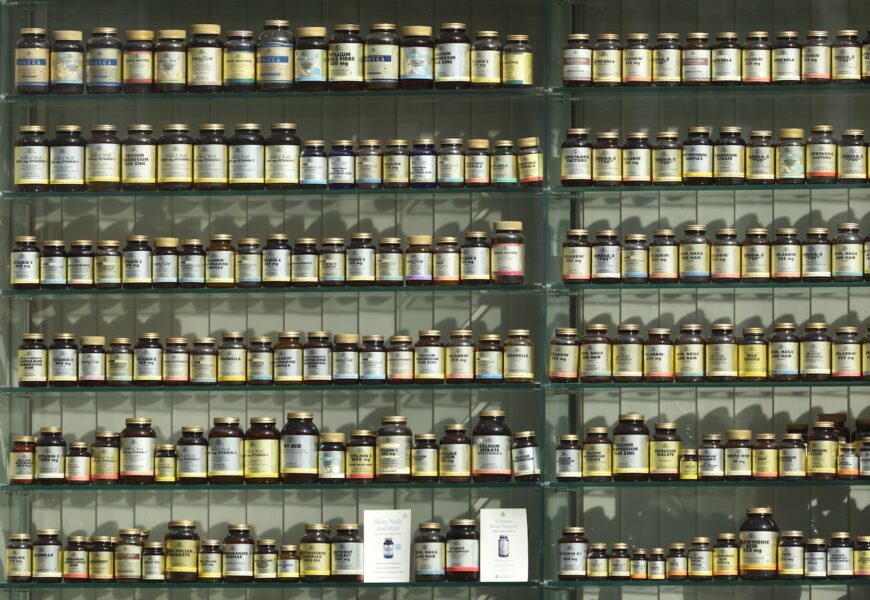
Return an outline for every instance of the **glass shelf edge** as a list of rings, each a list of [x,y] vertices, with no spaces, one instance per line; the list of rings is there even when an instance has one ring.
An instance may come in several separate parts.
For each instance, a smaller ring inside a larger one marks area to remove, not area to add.
[[[323,196],[388,195],[424,195],[429,194],[442,195],[519,194],[523,193],[539,197],[548,189],[543,187],[504,186],[498,187],[418,188],[334,189],[248,190],[229,190],[207,191],[196,190],[180,191],[154,191],[138,192],[134,191],[92,192],[87,191],[67,192],[54,191],[42,192],[26,192],[7,190],[0,192],[0,198],[8,200],[68,197],[85,198],[122,198],[126,197],[163,198],[212,196],[217,197],[238,197],[245,196],[260,197]]]
[[[540,383],[493,384],[472,383],[468,384],[432,384],[390,385],[386,384],[368,385],[307,385],[231,386],[130,386],[116,387],[112,386],[96,387],[24,387],[8,386],[0,387],[0,393],[15,395],[83,393],[109,394],[130,393],[235,393],[260,393],[297,392],[311,393],[318,392],[341,392],[352,391],[364,393],[389,392],[441,392],[459,390],[475,390],[479,391],[496,390],[501,392],[516,391],[541,390]]]
[[[788,481],[781,480],[763,481],[645,481],[635,482],[614,481],[604,482],[569,482],[547,481],[541,483],[542,488],[556,493],[583,490],[632,488],[648,488],[689,489],[693,490],[731,488],[750,488],[765,489],[807,487],[870,487],[870,480],[843,480],[821,481],[808,480]]]
[[[783,579],[761,580],[747,580],[727,581],[707,580],[693,581],[689,580],[677,581],[582,581],[574,582],[554,580],[546,580],[542,581],[542,587],[549,589],[578,589],[586,587],[616,587],[639,588],[674,587],[720,587],[724,588],[733,587],[760,586],[794,586],[835,587],[862,585],[870,585],[870,579],[853,579],[844,580],[815,580],[801,579],[789,580]]]
[[[654,383],[599,383],[595,384],[569,383],[544,383],[543,387],[547,392],[566,393],[599,389],[656,388],[676,389],[681,388],[739,388],[808,387],[857,387],[870,386],[870,381],[802,381],[782,382],[774,381],[752,382],[709,382],[683,383],[674,382]]]
[[[225,589],[264,589],[275,588],[287,590],[302,589],[311,589],[372,588],[442,588],[476,588],[495,587],[518,588],[540,588],[542,582],[535,580],[521,582],[412,582],[354,583],[332,582],[316,583],[294,582],[248,582],[244,583],[206,582],[177,583],[161,582],[147,582],[123,583],[111,581],[97,582],[25,583],[0,582],[0,590],[20,591],[49,589],[88,590],[121,589],[146,590],[169,589],[210,589],[215,591]]]
[[[587,283],[573,284],[553,283],[549,284],[548,291],[555,295],[562,295],[581,294],[603,290],[625,290],[632,291],[637,290],[658,291],[681,290],[751,290],[772,289],[791,290],[837,288],[863,288],[870,289],[870,282],[866,281],[850,282],[798,282],[794,283],[772,282],[765,282],[755,283],[749,282],[727,283],[658,283],[652,282],[631,284],[627,283]]]
[[[836,183],[828,184],[814,183],[792,184],[766,184],[704,185],[651,185],[629,186],[624,185],[612,186],[583,186],[569,187],[557,185],[548,188],[551,193],[564,195],[607,192],[616,193],[657,193],[699,191],[717,192],[726,191],[780,191],[845,190],[870,188],[870,182],[861,182],[859,183]]]

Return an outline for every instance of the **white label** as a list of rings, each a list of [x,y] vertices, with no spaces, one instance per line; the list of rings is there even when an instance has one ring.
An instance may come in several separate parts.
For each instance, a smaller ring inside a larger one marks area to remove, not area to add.
[[[433,276],[432,252],[412,252],[408,251],[405,256],[405,278],[409,281],[423,281],[428,282],[432,280]]]
[[[564,82],[587,82],[592,80],[592,48],[565,48],[562,53],[562,77]]]
[[[63,552],[60,545],[46,545],[44,546],[39,546],[33,549],[33,573],[34,577],[47,578],[58,578],[62,577],[62,560]]]
[[[48,354],[49,361],[48,366],[48,376],[49,382],[58,381],[76,381],[77,373],[77,353],[75,349],[49,349]]]
[[[774,48],[772,52],[773,53],[772,68],[772,78],[773,82],[795,81],[800,81],[801,65],[801,51],[799,47],[793,48]]]
[[[236,382],[245,381],[246,373],[246,350],[243,348],[220,348],[218,356],[218,380],[222,382],[225,381],[234,381]]]
[[[354,156],[330,156],[328,159],[328,179],[330,184],[353,184],[355,181],[354,164]]]
[[[303,353],[302,349],[276,349],[274,353],[274,377],[276,383],[302,382],[302,357]]]
[[[446,542],[446,568],[447,572],[467,572],[471,571],[475,572],[479,570],[479,541],[470,539],[453,539]]]
[[[355,160],[355,165],[356,179],[357,183],[368,184],[380,184],[382,181],[382,163],[381,156],[377,155],[358,155]]]
[[[832,360],[832,375],[835,377],[860,377],[861,373],[861,344],[856,341],[856,343],[834,343],[832,346],[831,356]]]
[[[596,148],[592,150],[592,177],[594,182],[620,182],[622,179],[622,151],[618,148]]]
[[[411,437],[399,435],[393,436],[387,436],[379,435],[377,439],[376,456],[376,471],[379,475],[384,474],[390,474],[407,475],[411,473]]]
[[[831,246],[825,243],[819,244],[814,244],[804,243],[801,249],[802,257],[802,275],[805,277],[831,277],[832,259]]]
[[[49,156],[49,148],[45,146],[14,147],[14,182],[16,185],[27,184],[48,184]]]
[[[442,444],[439,450],[439,468],[441,477],[450,476],[448,477],[470,476],[471,472],[471,448],[470,444]]]
[[[679,48],[667,48],[663,49],[653,49],[652,77],[654,82],[658,83],[671,82],[680,82],[681,78],[680,68],[681,62],[681,52]]]
[[[436,156],[427,154],[425,155],[415,155],[410,157],[410,179],[412,183],[436,183]]]
[[[301,181],[302,185],[327,185],[327,157],[323,156],[302,156],[300,169],[301,173]]]
[[[724,448],[702,448],[698,448],[699,464],[699,477],[723,477],[725,472],[724,467],[725,463],[724,458]]]
[[[837,151],[837,144],[828,144],[814,143],[806,145],[806,172],[808,176],[813,176],[818,177],[825,176],[834,177],[837,173],[836,165]]]
[[[827,341],[802,341],[800,344],[800,369],[802,374],[821,374],[825,375],[830,373],[831,365],[831,342]]]
[[[867,175],[866,164],[866,148],[864,145],[856,146],[850,146],[840,145],[838,148],[838,158],[837,162],[839,167],[838,176],[841,179],[864,179]]]
[[[435,281],[442,282],[446,281],[457,282],[460,280],[460,255],[454,252],[437,252],[434,258],[433,271],[433,277]]]
[[[713,166],[712,145],[693,145],[685,144],[683,150],[683,171],[684,177],[713,177]]]
[[[236,476],[243,475],[243,461],[242,439],[237,437],[213,437],[209,439],[207,467],[208,466],[208,476]]]
[[[362,61],[363,43],[339,43],[331,42],[328,47],[328,79],[332,82],[361,82],[363,79],[363,66]]]
[[[80,353],[78,363],[78,379],[81,381],[105,381],[105,355],[102,351],[97,353]]]
[[[555,462],[556,470],[556,476],[565,478],[569,477],[574,478],[578,478],[582,476],[582,462],[581,457],[582,453],[580,449],[557,449]]]
[[[588,554],[588,543],[572,542],[574,543],[558,543],[558,571],[559,575],[577,576],[584,576],[587,574],[586,569],[586,561]]]
[[[206,257],[206,283],[235,283],[234,272],[234,252],[230,250],[208,251]]]
[[[258,183],[262,184],[264,181],[264,146],[257,144],[232,145],[229,149],[229,183]]]
[[[443,576],[445,573],[445,544],[442,542],[424,542],[420,543],[415,543],[414,553],[415,561],[415,573],[417,576],[426,575],[436,575]]]
[[[225,543],[223,546],[223,576],[248,577],[253,577],[254,548],[253,544],[229,544]]]
[[[290,252],[289,248],[280,248],[278,249],[263,249],[263,282],[290,282]]]
[[[223,48],[196,47],[187,49],[187,82],[189,86],[221,86],[223,78]]]
[[[863,246],[861,242],[856,243],[835,243],[833,249],[833,277],[861,277],[863,274]]]
[[[179,281],[182,283],[203,283],[205,280],[205,256],[201,255],[183,255],[179,257]]]
[[[472,475],[510,475],[512,471],[511,466],[511,444],[510,437],[497,435],[487,436],[475,435],[473,440],[474,448],[472,455]]]
[[[149,437],[122,437],[121,442],[120,465],[120,474],[123,476],[154,476],[154,452],[155,438]]]
[[[281,474],[317,474],[317,435],[283,435],[281,450]]]
[[[47,377],[47,350],[18,350],[18,382],[44,382]]]
[[[194,147],[194,154],[193,175],[195,183],[224,183],[227,181],[228,159],[228,146],[223,144],[199,144]]]
[[[157,176],[158,182],[164,183],[169,182],[177,182],[186,183],[192,181],[193,166],[192,165],[192,145],[188,143],[180,143],[178,144],[160,144],[158,147],[158,166]]]
[[[35,476],[36,480],[54,479],[64,479],[66,450],[65,446],[37,446],[35,449],[34,461],[35,459]]]
[[[488,281],[490,278],[490,249],[483,247],[464,247],[461,251],[461,280],[479,280]]]
[[[650,164],[651,153],[650,149],[631,149],[625,148],[622,153],[622,165],[623,181],[632,182],[650,182],[651,176],[651,162]]]
[[[769,83],[771,80],[771,49],[754,48],[752,49],[744,49],[742,53],[742,78],[744,82],[761,83]]]
[[[769,346],[768,358],[769,368],[770,375],[797,375],[799,372],[799,342],[771,342]]]
[[[67,285],[67,268],[66,270],[67,259],[62,256],[43,256],[40,260],[41,284],[63,285]]]
[[[176,283],[178,280],[178,254],[162,254],[160,255],[152,255],[152,274],[154,283]]]
[[[523,276],[524,272],[524,252],[525,246],[521,243],[495,243],[492,247],[491,266],[493,276]]]
[[[51,185],[80,185],[84,183],[84,157],[85,151],[84,147],[78,146],[53,146],[50,150],[50,167],[49,178]]]
[[[434,76],[435,82],[469,82],[471,77],[469,60],[470,50],[470,44],[466,43],[440,43],[435,47],[434,72]]]
[[[854,575],[853,564],[853,548],[845,547],[839,547],[829,546],[827,554],[827,571],[829,577],[833,575],[850,577]]]
[[[364,78],[366,82],[397,82],[399,78],[399,47],[395,44],[386,44],[366,43],[364,53]]]
[[[236,274],[236,283],[255,283],[259,284],[262,280],[262,254],[236,254],[235,258],[236,262],[235,268]]]
[[[134,380],[139,381],[160,381],[162,378],[162,350],[159,348],[136,348],[134,351]]]
[[[752,476],[752,449],[749,447],[734,447],[732,448],[725,448],[725,476]]]
[[[414,370],[415,378],[420,379],[443,379],[445,375],[444,362],[444,348],[432,346],[416,346],[414,349]]]
[[[86,148],[85,176],[86,182],[120,182],[120,177],[121,165],[120,161],[121,149],[119,144],[115,143],[89,143]]]
[[[462,154],[440,154],[437,158],[437,178],[439,183],[464,183],[463,163],[464,163]]]
[[[714,173],[716,177],[744,178],[745,174],[745,170],[744,161],[745,153],[743,145],[723,145],[714,146]]]
[[[122,158],[122,165],[121,178],[124,183],[154,183],[156,179],[156,145],[144,144],[123,144],[121,148]]]
[[[537,475],[541,474],[538,459],[537,447],[524,447],[522,448],[516,448],[512,450],[513,475],[516,477],[520,476]]]
[[[682,77],[684,83],[692,83],[709,82],[711,79],[711,51],[708,49],[684,49],[682,56]]]
[[[299,164],[300,146],[291,144],[289,145],[267,145],[265,148],[265,183],[289,183],[294,184],[299,182]]]
[[[592,73],[593,71],[593,81],[597,83],[621,83],[622,79],[621,66],[622,68],[621,53],[620,49],[595,49],[592,54],[593,58]]]
[[[467,153],[464,161],[465,169],[465,180],[466,184],[471,183],[487,185],[490,183],[490,157],[485,154],[473,154]]]
[[[471,81],[474,83],[493,83],[500,84],[502,81],[501,64],[501,58],[502,54],[500,50],[479,50],[471,49]]]
[[[596,246],[592,248],[592,279],[607,279],[618,280],[620,277],[621,250],[619,246]]]
[[[560,150],[561,163],[560,178],[564,181],[590,181],[592,178],[592,149],[589,147],[565,147]]]
[[[332,564],[332,575],[363,575],[363,544],[359,542],[334,542],[331,544]]]
[[[830,45],[805,45],[802,50],[802,78],[805,80],[827,80],[831,78],[831,49]]]
[[[780,448],[778,458],[780,477],[805,477],[806,473],[806,450],[802,446],[795,448]]]
[[[742,263],[742,271],[743,277],[748,279],[755,278],[765,278],[769,277],[771,272],[770,263],[770,246],[766,245],[748,245],[744,244],[741,249]]]
[[[303,379],[307,381],[331,381],[332,377],[331,368],[331,353],[329,348],[308,348],[303,350]]]
[[[823,550],[820,552],[805,552],[804,575],[807,578],[827,578],[827,552]]]
[[[746,149],[746,176],[748,180],[773,180],[775,176],[774,157],[774,148],[771,146],[755,146]]]
[[[832,79],[842,81],[857,81],[861,79],[861,48],[857,46],[839,46],[832,48]]]
[[[333,380],[338,381],[348,380],[355,381],[359,379],[359,353],[356,349],[351,351],[332,351],[332,374]]]
[[[446,379],[474,379],[474,365],[475,351],[473,346],[448,346],[446,349]]]
[[[208,447],[200,445],[176,445],[177,459],[177,477],[194,477],[205,478],[207,475],[207,459]]]
[[[384,381],[386,377],[386,352],[368,352],[364,350],[360,355],[360,380]]]
[[[291,278],[293,283],[302,282],[314,283],[318,282],[319,263],[318,256],[311,254],[293,254],[291,261]]]
[[[123,251],[123,273],[122,277],[124,283],[152,283],[152,259],[150,251]]]
[[[613,473],[618,474],[649,473],[649,435],[613,435]]]

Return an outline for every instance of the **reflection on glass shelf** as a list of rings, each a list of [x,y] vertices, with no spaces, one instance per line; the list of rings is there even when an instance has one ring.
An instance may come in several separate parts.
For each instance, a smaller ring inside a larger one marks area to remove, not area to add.
[[[502,489],[506,490],[523,489],[537,489],[543,486],[536,482],[514,482],[501,483],[485,482],[451,483],[387,483],[379,482],[363,483],[309,484],[173,484],[136,485],[124,484],[109,485],[69,484],[47,485],[36,484],[28,485],[16,485],[4,484],[0,485],[0,493],[10,493],[27,494],[35,492],[95,492],[99,493],[121,491],[162,492],[194,491],[207,492],[256,491],[262,490],[303,492],[308,491],[356,491],[379,490],[404,491],[423,490],[445,490]]]
[[[105,192],[63,192],[59,191],[35,192],[3,191],[0,195],[5,199],[35,199],[49,197],[103,198],[112,197],[139,197],[153,199],[177,197],[223,196],[237,197],[250,196],[281,198],[287,196],[301,196],[314,197],[321,196],[390,195],[458,195],[501,194],[505,193],[535,195],[541,195],[543,188],[536,188],[513,186],[504,187],[456,188],[392,188],[362,189],[320,189],[266,190],[176,191],[157,191],[141,192],[127,191]]]
[[[827,579],[815,580],[797,579],[793,580],[777,579],[752,581],[748,580],[727,581],[707,580],[694,580],[672,581],[664,580],[648,581],[580,581],[576,582],[552,580],[546,580],[542,583],[543,587],[551,589],[576,589],[586,587],[620,587],[635,588],[680,587],[719,587],[724,590],[736,586],[742,587],[753,586],[792,586],[835,587],[862,585],[870,585],[870,579],[862,579],[855,578],[846,580],[831,580]]]
[[[789,184],[770,184],[710,185],[651,185],[579,186],[575,187],[557,186],[551,187],[548,191],[561,194],[580,194],[594,192],[643,193],[647,192],[656,193],[678,193],[688,191],[705,191],[710,192],[733,191],[808,191],[813,190],[846,191],[853,189],[865,189],[870,188],[870,183],[861,182],[859,183],[841,183],[823,184],[819,183]]]
[[[384,295],[403,294],[463,294],[477,292],[535,293],[544,290],[542,283],[521,285],[436,286],[354,286],[332,287],[264,287],[242,288],[160,288],[138,289],[90,289],[32,290],[0,289],[0,296],[25,298],[75,296],[81,297],[98,296],[132,296],[223,295],[296,294],[316,295],[349,294]]]
[[[652,94],[664,93],[669,94],[703,94],[718,95],[745,94],[749,95],[760,94],[787,94],[806,95],[813,92],[827,93],[833,91],[841,92],[848,90],[866,91],[870,94],[870,85],[858,82],[843,84],[807,84],[803,83],[790,85],[774,84],[726,86],[690,86],[686,85],[668,86],[619,86],[609,87],[599,86],[577,87],[555,87],[550,90],[550,94],[570,96],[574,98],[588,94],[601,95],[641,94],[645,93]]]
[[[425,90],[389,90],[340,92],[332,91],[314,92],[296,90],[269,92],[256,92],[172,93],[126,94],[13,94],[0,95],[0,100],[10,103],[43,103],[106,102],[121,103],[126,101],[133,102],[137,101],[150,103],[154,100],[176,100],[186,99],[196,102],[224,99],[230,101],[236,99],[288,99],[301,100],[307,98],[400,98],[404,97],[413,98],[427,97],[440,100],[461,98],[498,97],[522,97],[543,96],[548,93],[548,89],[540,87],[522,88],[442,90],[431,89]]]
[[[706,283],[686,283],[682,282],[670,283],[660,283],[651,281],[646,283],[593,283],[571,284],[555,283],[550,285],[548,289],[558,295],[593,292],[597,290],[660,290],[664,291],[677,289],[686,290],[734,290],[773,289],[790,290],[836,288],[863,288],[870,289],[870,281],[844,282],[801,282],[793,283],[777,282],[755,283],[751,282],[723,283],[714,282]]]
[[[543,386],[549,391],[557,393],[570,393],[580,391],[590,391],[598,389],[655,388],[730,388],[734,387],[751,388],[800,387],[833,387],[870,386],[870,381],[852,381],[829,380],[825,381],[791,381],[787,382],[775,381],[747,382],[743,381],[725,382],[658,382],[618,383],[614,382],[606,383],[547,383]]]
[[[540,587],[540,582],[533,580],[526,582],[429,582],[377,583],[366,584],[337,582],[314,583],[296,582],[275,582],[219,583],[205,582],[183,583],[148,582],[122,583],[114,581],[92,582],[30,583],[16,583],[0,582],[0,590],[18,591],[60,589],[72,590],[77,589],[105,590],[110,589],[147,590],[170,589],[198,589],[211,590],[234,589],[263,589],[276,588],[288,591],[306,589],[320,589],[325,590],[347,588],[351,589],[363,587],[374,589],[379,588],[517,588],[531,589]]]
[[[406,393],[439,392],[461,390],[500,391],[498,392],[541,389],[539,383],[518,384],[496,383],[468,383],[464,384],[359,385],[282,385],[198,386],[153,386],[89,387],[20,387],[12,386],[0,387],[0,393],[21,395],[87,393],[105,394],[136,393],[168,394],[177,393],[267,393],[274,394],[279,392],[302,393],[351,391],[366,394],[375,394],[385,392],[402,392]]]

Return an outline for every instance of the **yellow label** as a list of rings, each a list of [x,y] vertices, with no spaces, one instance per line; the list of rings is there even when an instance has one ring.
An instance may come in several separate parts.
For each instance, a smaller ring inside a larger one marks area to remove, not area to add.
[[[741,573],[752,571],[777,571],[777,545],[780,533],[773,531],[741,531],[739,537],[740,550],[739,557],[739,569]]]
[[[244,469],[246,478],[263,478],[268,477],[277,478],[279,473],[279,440],[268,439],[266,440],[245,440],[244,444],[245,458]]]
[[[854,550],[854,574],[856,577],[863,576],[863,577],[870,576],[870,550]]]
[[[367,446],[348,447],[346,454],[346,464],[345,466],[346,478],[351,479],[373,479],[375,471],[375,447]]]
[[[109,551],[90,551],[88,554],[88,577],[92,580],[112,580],[114,577],[114,565],[113,552]]]
[[[778,477],[778,451],[775,449],[757,449],[752,451],[752,472],[754,477],[761,477],[774,478]]]
[[[682,447],[680,441],[650,441],[650,474],[675,474],[679,473],[679,464],[680,454]]]
[[[767,346],[762,344],[742,344],[739,346],[738,359],[738,367],[739,377],[767,377]]]
[[[690,460],[682,459],[680,462],[680,480],[698,480],[698,460]]]
[[[176,482],[176,461],[174,457],[155,457],[154,461],[155,479],[156,482],[167,483],[172,483]]]
[[[738,575],[738,547],[726,547],[724,548],[714,548],[714,561],[713,570],[714,576],[734,576]]]
[[[225,51],[224,54],[223,76],[225,85],[230,84],[253,84],[255,79],[256,69],[254,52]]]
[[[584,446],[582,456],[582,472],[585,477],[611,477],[612,473],[612,465],[611,446],[607,444],[588,444]]]
[[[839,443],[836,441],[822,441],[810,440],[808,444],[807,457],[807,472],[809,475],[818,474],[837,474],[837,461],[839,449]]]
[[[167,574],[172,573],[197,573],[198,546],[198,542],[194,540],[178,540],[166,539],[165,544],[166,565],[165,569]]]
[[[503,84],[507,85],[532,85],[533,78],[532,73],[532,54],[523,52],[521,53],[503,53],[502,60]]]
[[[30,577],[32,574],[32,551],[29,549],[11,549],[6,551],[5,564],[5,572],[7,577],[13,576],[20,577]]]
[[[329,576],[331,564],[330,561],[330,544],[326,543],[302,543],[300,546],[300,571],[302,577],[309,576]]]

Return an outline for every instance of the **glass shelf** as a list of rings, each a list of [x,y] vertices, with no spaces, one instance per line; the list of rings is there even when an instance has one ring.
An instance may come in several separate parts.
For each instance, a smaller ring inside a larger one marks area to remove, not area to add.
[[[383,286],[301,287],[211,288],[160,288],[138,289],[88,289],[32,290],[0,289],[0,297],[8,297],[28,299],[39,298],[108,296],[115,297],[137,297],[193,295],[249,295],[300,294],[309,295],[324,294],[328,295],[341,294],[391,295],[396,294],[448,294],[459,295],[476,292],[489,293],[539,293],[545,288],[541,283],[522,285],[437,286]]]
[[[188,492],[192,491],[207,492],[270,491],[353,491],[384,490],[397,491],[499,489],[507,490],[526,489],[537,489],[544,486],[537,482],[512,482],[503,483],[485,482],[451,483],[389,483],[375,482],[363,484],[356,483],[322,484],[202,484],[134,485],[127,484],[105,485],[77,485],[73,484],[45,485],[22,485],[0,484],[0,493],[17,494],[64,492],[91,492],[98,493],[127,491],[144,492]]]
[[[549,187],[548,191],[559,194],[581,194],[593,192],[642,193],[658,193],[694,191],[707,191],[711,192],[734,191],[810,191],[814,190],[845,191],[853,189],[865,189],[870,188],[870,183],[862,182],[858,183],[841,183],[823,184],[819,183],[791,184],[770,184],[710,185],[660,185],[628,186],[624,185],[614,186],[579,186],[575,187],[557,186]]]
[[[682,388],[767,388],[790,387],[831,387],[870,386],[870,381],[845,381],[830,380],[826,381],[808,381],[776,382],[772,381],[752,382],[737,381],[733,382],[705,382],[682,383],[677,382],[647,383],[643,382],[633,383],[544,383],[545,390],[556,393],[569,393],[581,391],[589,391],[599,389],[611,389],[646,388],[650,389],[663,388],[673,389]]]
[[[870,579],[860,579],[855,578],[846,580],[808,580],[804,579],[788,580],[782,579],[751,581],[747,580],[727,581],[706,580],[698,581],[666,581],[583,581],[575,582],[552,580],[546,580],[542,582],[542,586],[547,589],[574,590],[582,588],[615,587],[639,588],[678,587],[720,587],[724,589],[732,587],[765,586],[773,587],[780,586],[844,587],[842,586],[870,585]]]
[[[0,387],[0,393],[14,395],[57,395],[83,393],[108,394],[133,393],[171,394],[178,393],[267,393],[273,394],[283,392],[298,393],[331,392],[346,392],[350,391],[373,394],[381,392],[411,393],[457,391],[465,390],[496,391],[504,392],[509,391],[537,390],[541,387],[539,383],[519,384],[509,384],[505,383],[495,384],[470,383],[466,384],[438,384],[430,385],[422,384],[400,385],[280,385],[258,386],[254,385],[232,386],[142,386],[110,387],[24,387],[10,386]]]
[[[337,582],[314,583],[294,582],[243,583],[205,582],[182,583],[149,582],[123,583],[111,581],[96,582],[26,583],[0,583],[0,590],[19,591],[58,590],[56,589],[77,590],[89,589],[93,590],[122,589],[132,590],[191,589],[219,590],[230,589],[254,590],[274,588],[288,590],[316,589],[327,590],[333,589],[378,588],[488,588],[493,587],[506,588],[532,589],[541,587],[541,582],[533,580],[525,582],[425,582],[375,583],[366,584]]]
[[[855,486],[864,487],[870,486],[870,480],[846,480],[816,481],[806,479],[794,481],[781,480],[765,481],[651,481],[630,482],[620,481],[598,482],[570,482],[548,481],[542,483],[541,487],[556,492],[567,492],[581,490],[585,490],[621,488],[639,488],[654,489],[658,488],[677,489],[681,488],[695,490],[703,489],[740,488],[774,489],[779,488],[831,487],[848,488]],[[7,485],[4,487],[24,487]]]
[[[68,104],[78,102],[95,103],[117,103],[142,101],[149,103],[153,100],[172,100],[209,101],[220,99],[293,99],[298,100],[309,98],[378,98],[427,97],[441,99],[501,97],[542,97],[548,94],[549,89],[540,87],[523,88],[472,89],[452,90],[392,90],[344,92],[328,91],[319,92],[294,90],[271,92],[261,92],[255,91],[243,92],[185,93],[115,94],[19,94],[13,93],[0,95],[0,101],[13,104],[56,103]]]
[[[364,195],[368,196],[387,195],[391,196],[402,195],[483,195],[516,194],[541,195],[545,188],[536,187],[505,186],[507,187],[453,188],[392,188],[362,189],[321,189],[317,190],[303,189],[281,190],[237,190],[203,191],[196,190],[184,191],[158,191],[140,192],[128,191],[106,192],[62,192],[58,191],[40,192],[32,192],[6,191],[0,192],[0,198],[8,200],[67,197],[86,198],[109,198],[140,197],[149,199],[183,197],[245,197],[249,196],[279,198],[290,196],[304,196],[308,197],[327,196],[351,196]]]
[[[832,282],[799,282],[795,283],[773,282],[754,283],[750,282],[728,283],[688,283],[684,282],[668,283],[659,283],[653,282],[632,284],[628,283],[609,283],[605,284],[593,283],[572,284],[554,283],[549,285],[547,289],[555,295],[562,295],[581,294],[603,290],[655,291],[682,290],[748,290],[769,289],[792,290],[836,288],[861,288],[870,289],[870,282],[866,281],[850,282]]]
[[[597,95],[673,94],[736,95],[770,95],[791,94],[804,96],[816,92],[824,93],[832,91],[860,91],[870,93],[870,84],[858,82],[839,84],[809,84],[803,83],[788,85],[776,84],[754,85],[720,86],[709,85],[705,86],[628,86],[598,87],[594,86],[584,87],[554,87],[549,90],[550,95],[567,97],[573,100],[578,99],[586,94]],[[584,0],[588,2],[597,0]],[[569,2],[573,0],[562,0]]]

